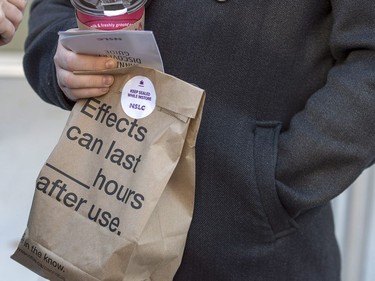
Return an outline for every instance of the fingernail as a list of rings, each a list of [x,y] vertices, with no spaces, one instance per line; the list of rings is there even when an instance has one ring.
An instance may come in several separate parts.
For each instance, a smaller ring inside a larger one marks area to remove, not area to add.
[[[105,66],[107,69],[111,69],[116,67],[116,61],[112,59],[108,60],[107,60],[105,64]]]
[[[109,75],[108,76],[104,76],[103,78],[103,82],[104,86],[111,86],[114,80],[114,77]]]

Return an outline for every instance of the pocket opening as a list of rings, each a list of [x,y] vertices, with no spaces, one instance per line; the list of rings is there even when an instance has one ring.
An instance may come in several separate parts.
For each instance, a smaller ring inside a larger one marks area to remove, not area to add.
[[[254,160],[256,181],[263,207],[272,230],[276,239],[283,237],[295,231],[297,226],[293,219],[289,215],[279,199],[276,188],[275,172],[277,156],[278,137],[281,129],[281,123],[276,121],[257,121],[254,133],[255,142],[254,145]]]

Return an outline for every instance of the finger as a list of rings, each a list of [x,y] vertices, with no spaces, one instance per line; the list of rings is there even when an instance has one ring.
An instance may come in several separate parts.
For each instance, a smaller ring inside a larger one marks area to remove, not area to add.
[[[90,55],[77,54],[67,49],[59,42],[57,49],[54,60],[55,60],[55,64],[64,69],[72,72],[79,70],[102,70],[106,69],[115,68],[117,64],[116,60],[106,57],[102,57]]]
[[[21,12],[24,12],[26,8],[27,4],[27,1],[25,0],[8,0],[8,2],[12,4],[18,8]]]
[[[2,45],[9,43],[12,39],[15,33],[16,29],[14,25],[6,18],[4,13],[0,9],[0,39],[2,43]]]
[[[16,30],[21,22],[22,22],[24,10],[24,6],[20,8],[9,2],[4,2],[2,6],[2,10],[4,17],[10,21],[13,25]]]
[[[58,84],[66,96],[70,99],[75,101],[81,98],[85,98],[99,96],[107,93],[114,80],[114,77],[110,75],[76,75],[71,72],[67,71],[63,69],[56,69],[57,74]]]
[[[98,97],[108,93],[109,89],[110,88],[93,88],[79,89],[61,88],[63,92],[68,99],[72,101],[76,101],[80,99],[84,99],[94,97]]]
[[[114,78],[112,75],[76,75],[73,73],[60,68],[55,68],[57,69],[56,73],[58,81],[60,82],[62,86],[74,89],[85,88],[99,88],[108,87],[112,85]]]
[[[9,38],[4,38],[2,37],[4,36],[0,35],[0,47],[5,45],[9,43],[10,43],[13,37]]]

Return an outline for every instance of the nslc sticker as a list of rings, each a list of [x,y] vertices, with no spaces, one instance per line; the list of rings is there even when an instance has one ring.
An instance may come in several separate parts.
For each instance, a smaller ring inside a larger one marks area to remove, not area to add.
[[[155,108],[156,102],[156,94],[154,86],[151,80],[144,76],[135,76],[127,81],[122,91],[121,102],[122,107],[125,113],[131,117],[135,119],[140,119],[145,117],[152,113]]]

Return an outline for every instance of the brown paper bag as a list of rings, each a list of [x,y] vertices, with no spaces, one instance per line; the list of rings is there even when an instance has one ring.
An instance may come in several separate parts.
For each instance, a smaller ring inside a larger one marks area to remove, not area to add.
[[[195,143],[201,117],[205,94],[203,90],[169,75],[150,69],[137,66],[126,69],[115,69],[115,82],[107,96],[78,101],[72,111],[58,143],[44,165],[36,181],[36,189],[26,230],[12,258],[42,276],[51,280],[84,281],[155,280],[166,281],[172,279],[180,263],[193,210],[195,186]],[[132,115],[141,117],[136,120]]]

